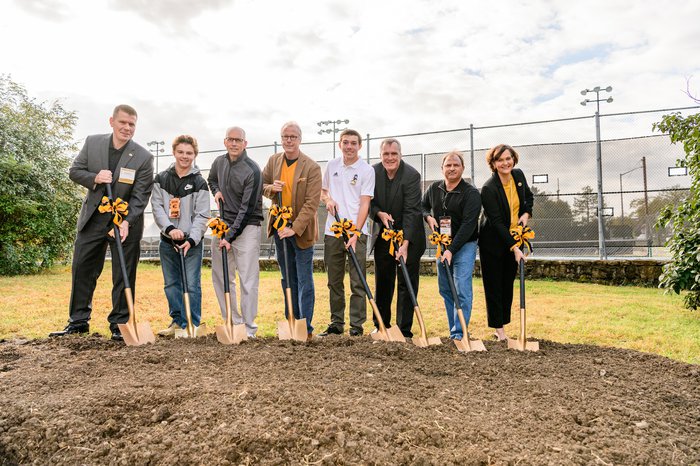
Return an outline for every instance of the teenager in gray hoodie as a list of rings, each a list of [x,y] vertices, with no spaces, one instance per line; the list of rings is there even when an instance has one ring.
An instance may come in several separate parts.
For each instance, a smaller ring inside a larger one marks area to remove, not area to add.
[[[183,299],[183,283],[179,256],[180,250],[184,252],[192,322],[197,330],[201,319],[201,269],[203,253],[203,238],[210,213],[210,198],[207,183],[194,163],[198,152],[198,142],[193,136],[181,135],[174,139],[172,146],[175,162],[167,169],[157,174],[154,182],[151,200],[154,219],[161,233],[159,249],[161,264],[164,280],[164,288],[172,321],[169,327],[159,332],[161,336],[186,337],[186,317]]]

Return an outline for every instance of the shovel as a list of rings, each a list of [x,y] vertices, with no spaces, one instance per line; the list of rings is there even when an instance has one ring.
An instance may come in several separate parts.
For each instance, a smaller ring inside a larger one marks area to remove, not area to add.
[[[453,340],[454,343],[458,350],[462,352],[479,351],[487,351],[482,341],[477,339],[471,340],[469,336],[468,327],[464,318],[451,270],[448,263],[443,262],[448,281],[457,313],[463,332],[462,340]]]
[[[196,330],[192,323],[190,302],[185,263],[185,255],[184,250],[175,245],[175,249],[178,250],[180,261],[180,265],[183,287],[183,299],[187,323],[186,328],[188,338],[193,338],[199,336],[205,336],[207,333],[206,323],[200,323],[200,326]]]
[[[362,273],[362,271],[353,248],[348,248],[351,259],[365,290],[368,299],[373,310],[374,315],[378,322],[379,326],[379,332],[371,334],[373,339],[378,340],[400,342],[405,343],[405,338],[398,327],[399,326],[393,326],[387,329],[377,307],[370,289],[366,280]],[[343,241],[347,243],[348,237],[348,233],[343,230]],[[337,222],[341,223],[340,219],[336,211],[334,215]]]
[[[117,224],[113,223],[113,231],[124,284],[124,291],[129,313],[128,321],[124,324],[118,324],[119,329],[127,346],[136,346],[155,342],[155,337],[148,323],[137,323],[132,292],[126,267],[122,243],[119,228]],[[113,203],[111,186],[108,182],[105,186],[107,195],[110,203]]]
[[[305,318],[296,319],[294,316],[291,290],[289,276],[289,267],[287,249],[287,243],[286,238],[280,238],[283,248],[285,289],[286,307],[287,320],[282,321],[278,321],[278,335],[280,340],[288,340],[307,341],[308,336],[307,329],[307,322]],[[281,193],[279,193],[279,205],[282,206]],[[269,221],[274,221],[271,217]]]
[[[520,286],[520,329],[519,338],[516,340],[508,339],[508,349],[513,349],[521,351],[539,351],[539,342],[535,341],[527,341],[526,336],[526,316],[525,293],[525,270],[524,259],[521,258],[519,262]]]
[[[225,302],[226,316],[224,325],[219,325],[215,328],[217,339],[220,343],[228,345],[235,344],[239,344],[243,341],[247,341],[247,333],[245,328],[245,324],[233,324],[233,317],[230,302],[230,296],[229,275],[227,255],[227,250],[224,246],[222,249],[222,260]],[[223,203],[220,199],[219,206],[221,215],[223,215]]]
[[[418,320],[421,334],[420,337],[413,336],[412,341],[416,346],[422,347],[426,347],[430,345],[438,345],[442,343],[439,337],[434,337],[428,338],[425,325],[422,314],[418,305],[416,297],[403,257],[399,258],[400,265],[409,294],[414,308],[414,312]],[[389,221],[389,228],[393,230],[393,223]]]

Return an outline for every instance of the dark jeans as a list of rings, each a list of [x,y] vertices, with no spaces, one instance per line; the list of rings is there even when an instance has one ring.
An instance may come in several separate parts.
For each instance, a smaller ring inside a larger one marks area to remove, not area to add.
[[[313,246],[303,249],[298,247],[295,237],[283,239],[287,246],[287,253],[290,288],[293,303],[292,308],[296,319],[305,318],[307,323],[307,332],[312,334],[313,330],[312,322],[315,303],[315,290],[313,276]],[[282,241],[275,230],[274,236],[277,258],[282,274],[281,282],[283,293],[286,287],[285,274],[285,261]],[[285,295],[285,318],[287,315],[289,303],[286,303],[286,292]]]
[[[182,328],[186,328],[187,322],[183,294],[184,287],[181,269],[180,254],[170,242],[161,239],[159,249],[162,271],[164,279],[164,290],[168,303],[169,311],[172,321]],[[188,292],[190,300],[190,309],[193,326],[199,326],[201,318],[201,271],[203,252],[203,245],[201,241],[198,245],[190,248],[185,257],[185,268],[187,275]]]

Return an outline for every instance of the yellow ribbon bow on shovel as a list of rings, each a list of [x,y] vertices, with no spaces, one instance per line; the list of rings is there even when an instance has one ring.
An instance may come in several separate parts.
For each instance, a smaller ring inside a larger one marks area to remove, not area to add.
[[[357,230],[352,220],[344,218],[339,221],[333,222],[330,228],[334,234],[336,238],[340,238],[344,233],[349,239],[353,233],[358,236],[361,236],[361,232]]]
[[[530,229],[530,227],[519,224],[514,228],[510,230],[510,234],[516,242],[515,246],[516,246],[522,249],[523,244],[527,250],[528,254],[532,252],[532,246],[530,242],[535,236],[534,231]],[[523,250],[524,254],[526,252]]]
[[[393,258],[395,249],[395,243],[400,246],[403,242],[403,230],[397,230],[386,228],[383,231],[381,236],[384,240],[389,242],[389,253]]]
[[[128,215],[128,203],[120,198],[117,198],[115,202],[111,202],[107,196],[103,196],[100,204],[97,210],[101,213],[114,213],[113,223],[120,226],[125,216]],[[114,232],[110,230],[109,236],[114,236]]]
[[[441,234],[437,232],[434,232],[429,235],[428,239],[429,239],[430,243],[437,246],[436,258],[439,258],[442,252],[442,248],[446,249],[451,243],[451,237],[446,234]]]
[[[207,224],[209,228],[211,228],[213,234],[219,238],[223,238],[224,235],[229,231],[229,227],[223,220],[218,217],[214,218],[211,218]]]
[[[276,218],[272,226],[278,231],[284,228],[291,220],[293,213],[292,207],[288,207],[284,206],[281,207],[274,203],[269,209],[269,213],[271,218]]]

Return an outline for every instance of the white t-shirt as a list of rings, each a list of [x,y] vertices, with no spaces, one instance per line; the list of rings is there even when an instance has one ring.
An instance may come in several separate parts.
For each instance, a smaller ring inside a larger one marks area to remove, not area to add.
[[[328,161],[323,177],[322,188],[329,191],[330,196],[338,205],[338,214],[341,219],[346,218],[356,223],[360,205],[360,196],[368,196],[373,197],[375,185],[375,173],[373,168],[361,158],[351,165],[347,166],[343,164],[343,157]],[[331,214],[328,214],[325,226],[325,235],[334,236],[330,228],[335,219]],[[368,235],[367,220],[361,229],[363,234]]]

